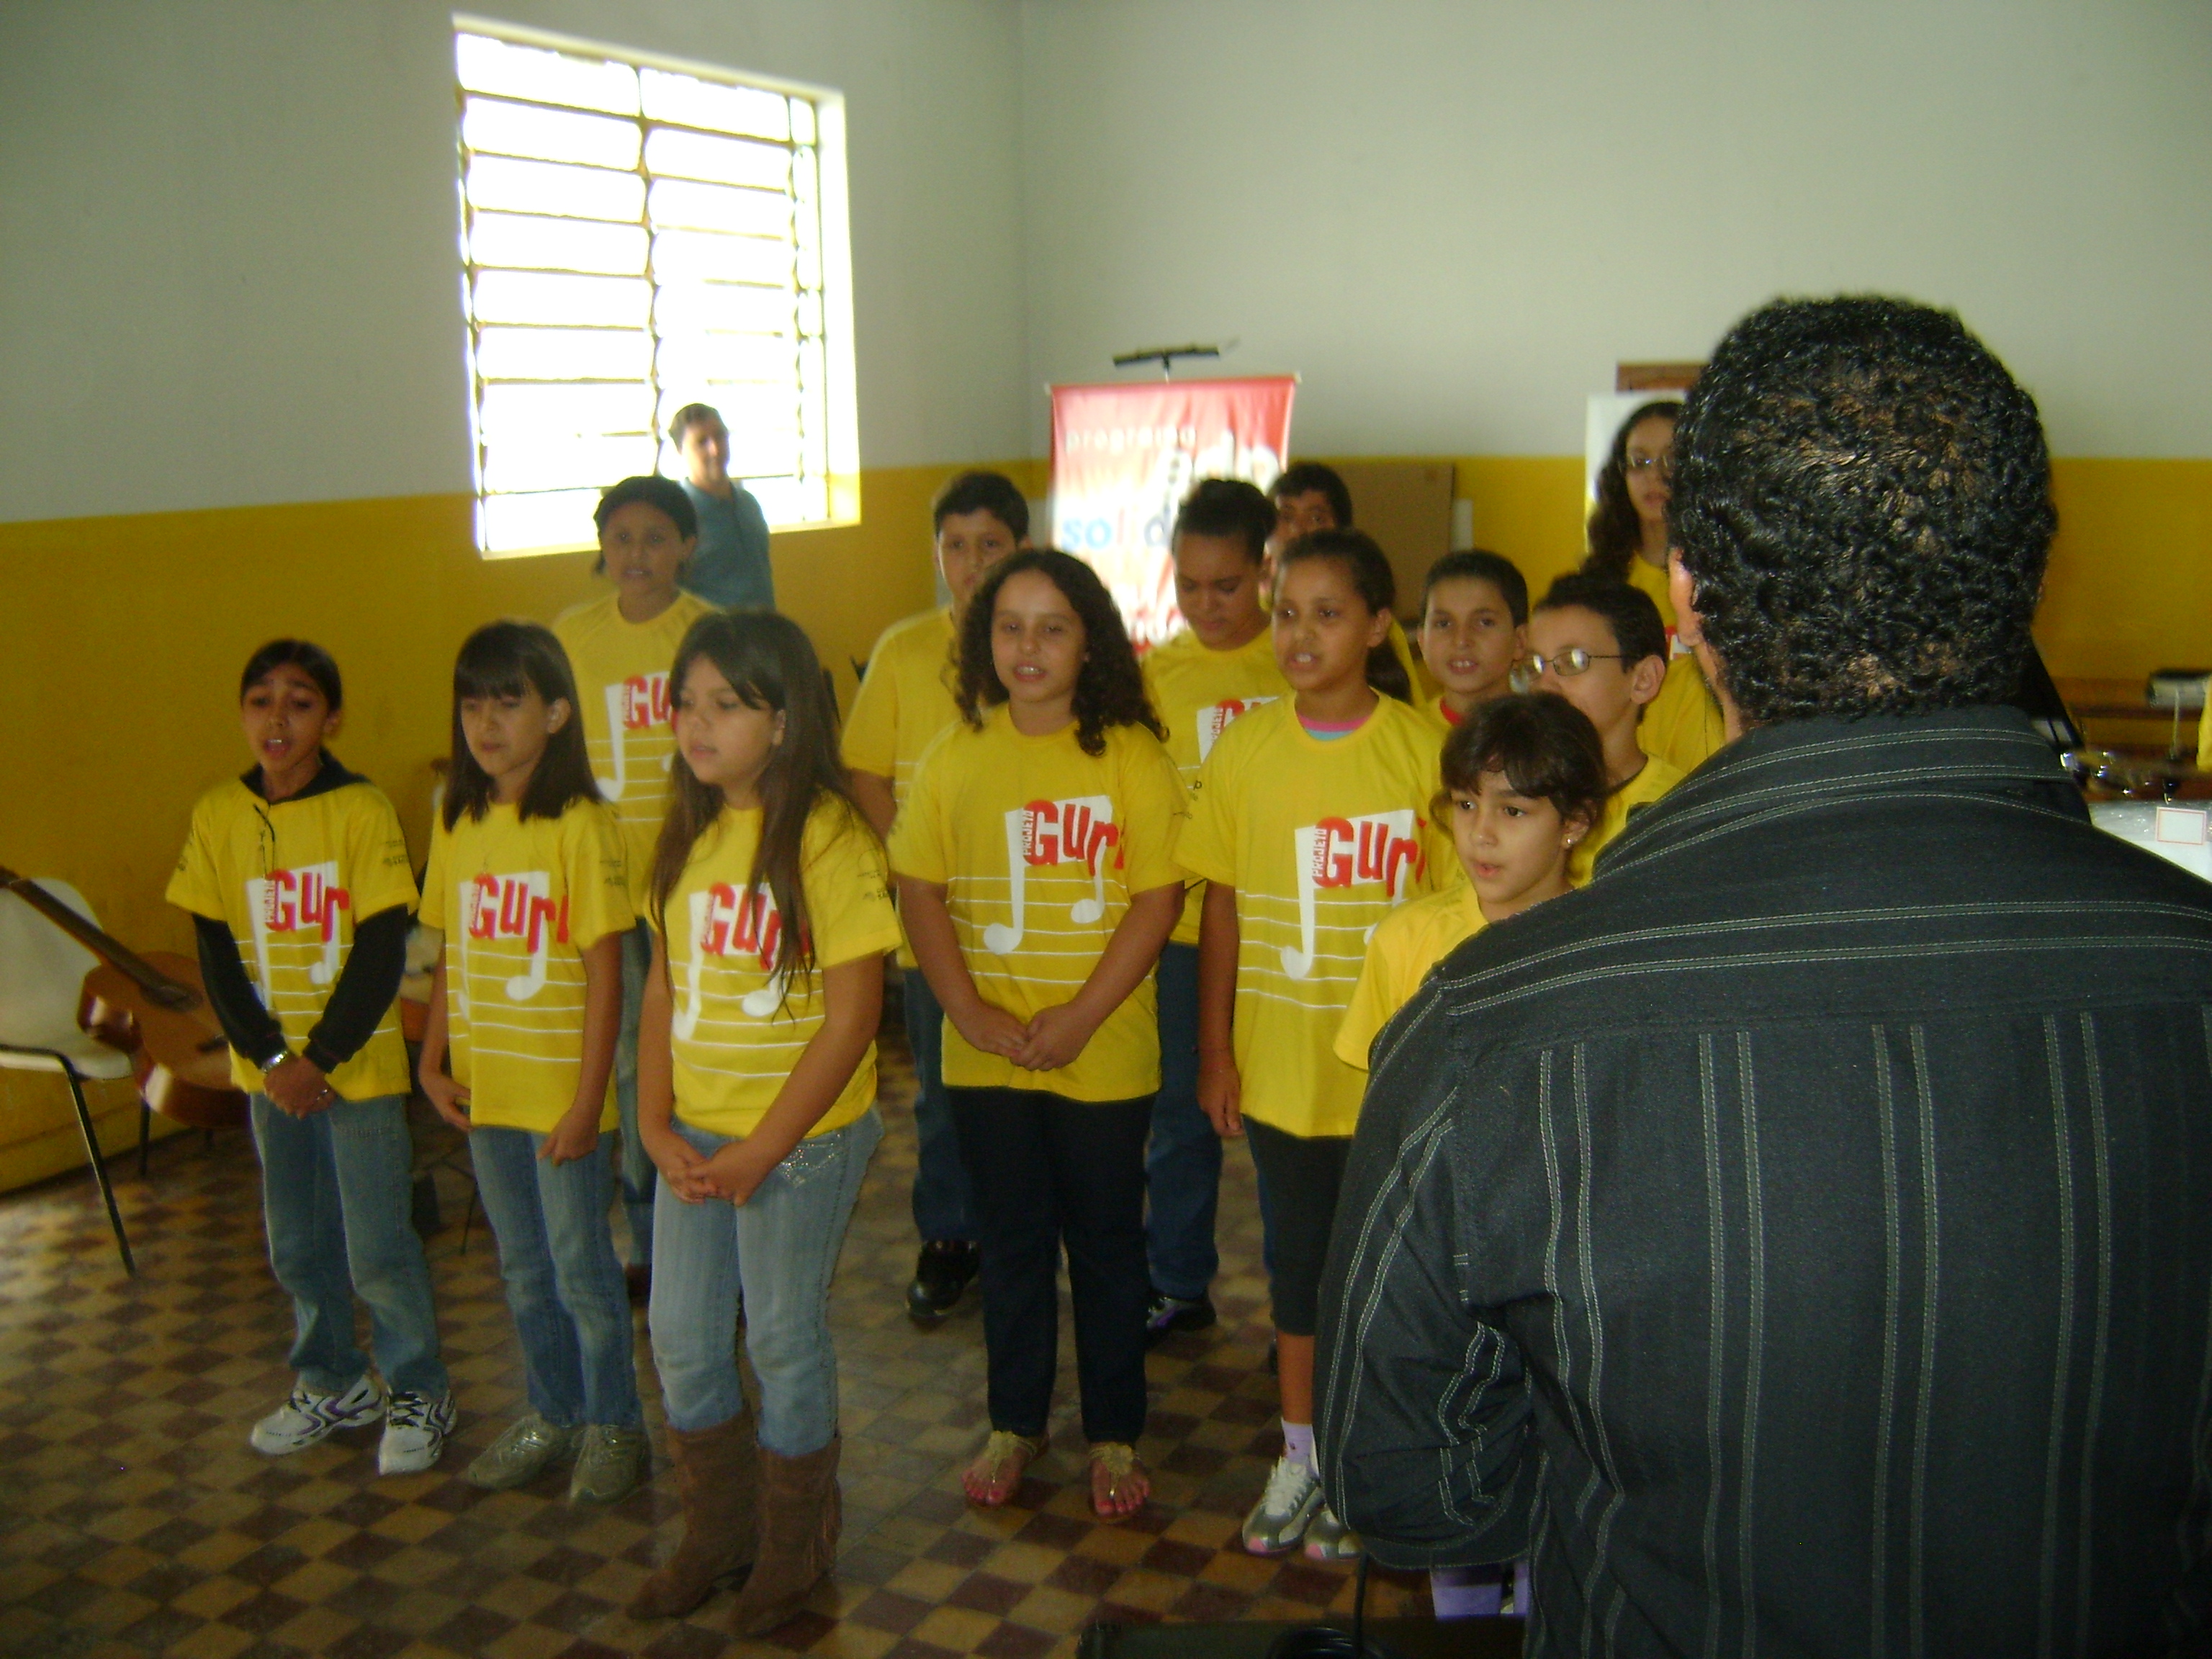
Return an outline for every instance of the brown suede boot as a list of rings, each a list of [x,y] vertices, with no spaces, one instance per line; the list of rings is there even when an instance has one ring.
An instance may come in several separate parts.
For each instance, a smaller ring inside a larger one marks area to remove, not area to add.
[[[762,1449],[759,1548],[754,1566],[732,1610],[731,1629],[739,1638],[765,1634],[792,1619],[807,1595],[832,1570],[842,1524],[841,1495],[836,1475],[842,1441],[835,1437],[823,1449],[804,1456],[787,1459]]]
[[[730,1421],[708,1430],[691,1432],[669,1430],[669,1441],[684,1522],[684,1534],[674,1553],[641,1588],[627,1607],[631,1619],[680,1617],[698,1607],[719,1582],[735,1577],[754,1560],[758,1533],[758,1450],[752,1413],[748,1407]]]

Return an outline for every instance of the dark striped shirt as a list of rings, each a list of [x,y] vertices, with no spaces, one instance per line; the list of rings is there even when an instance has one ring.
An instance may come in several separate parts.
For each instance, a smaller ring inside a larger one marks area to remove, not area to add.
[[[2008,711],[1963,711],[1929,719],[1795,722],[1752,732],[1631,823],[1588,888],[1480,934],[1454,954],[1378,1039],[1323,1287],[1318,1422],[1328,1496],[1385,1564],[1412,1566],[1534,1555],[1533,1653],[1959,1656],[2193,1652],[2206,1643],[2212,1376],[2212,886],[2094,830],[2045,745]]]

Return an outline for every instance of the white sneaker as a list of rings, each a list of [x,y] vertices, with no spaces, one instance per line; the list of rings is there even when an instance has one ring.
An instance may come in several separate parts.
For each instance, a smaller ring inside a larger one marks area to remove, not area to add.
[[[282,1407],[257,1423],[249,1435],[252,1448],[265,1455],[276,1456],[297,1452],[319,1443],[336,1430],[368,1427],[385,1414],[385,1395],[374,1377],[366,1372],[343,1394],[321,1394],[299,1383]]]
[[[1324,1503],[1316,1511],[1305,1532],[1304,1553],[1308,1559],[1326,1562],[1356,1559],[1363,1552],[1359,1536],[1335,1516],[1332,1509]]]
[[[454,1425],[454,1413],[449,1395],[433,1400],[410,1391],[394,1391],[390,1398],[379,1450],[379,1474],[386,1475],[420,1473],[434,1466]]]
[[[1317,1474],[1303,1461],[1283,1456],[1275,1463],[1262,1496],[1243,1522],[1240,1534],[1245,1548],[1252,1553],[1269,1556],[1286,1553],[1297,1547],[1323,1501]]]

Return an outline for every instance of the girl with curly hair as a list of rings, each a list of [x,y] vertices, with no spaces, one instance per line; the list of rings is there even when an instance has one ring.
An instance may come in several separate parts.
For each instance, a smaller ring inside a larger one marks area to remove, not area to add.
[[[1588,550],[1581,573],[1635,586],[1653,597],[1671,634],[1674,623],[1667,588],[1668,529],[1667,511],[1671,494],[1674,428],[1683,405],[1677,399],[1662,398],[1638,404],[1620,424],[1595,484],[1596,501],[1587,524]]]
[[[1143,1222],[1144,1152],[1160,1066],[1152,969],[1182,906],[1182,874],[1171,856],[1184,795],[1114,601],[1090,567],[1060,551],[1020,551],[994,568],[971,599],[960,635],[957,696],[963,720],[942,732],[920,758],[889,847],[909,941],[945,1014],[943,1071],[980,1228],[991,1434],[963,1480],[969,1499],[986,1507],[1004,1504],[1045,1448],[1056,1356],[1056,1267],[1066,1247],[1093,1512],[1117,1521],[1144,1507],[1151,1487],[1133,1445],[1146,1419],[1144,1346],[1149,1286]]]

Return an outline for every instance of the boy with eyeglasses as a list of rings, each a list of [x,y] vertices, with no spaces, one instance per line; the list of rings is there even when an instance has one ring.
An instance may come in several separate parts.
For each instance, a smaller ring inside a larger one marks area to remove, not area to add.
[[[1554,693],[1580,708],[1598,731],[1604,750],[1610,793],[1600,823],[1576,848],[1568,872],[1577,886],[1589,881],[1598,852],[1625,827],[1632,812],[1663,797],[1685,775],[1680,768],[1645,751],[1638,741],[1638,721],[1663,685],[1668,662],[1666,628],[1650,597],[1627,584],[1582,574],[1561,576],[1529,614],[1524,634],[1528,653],[1516,667],[1516,689]]]

